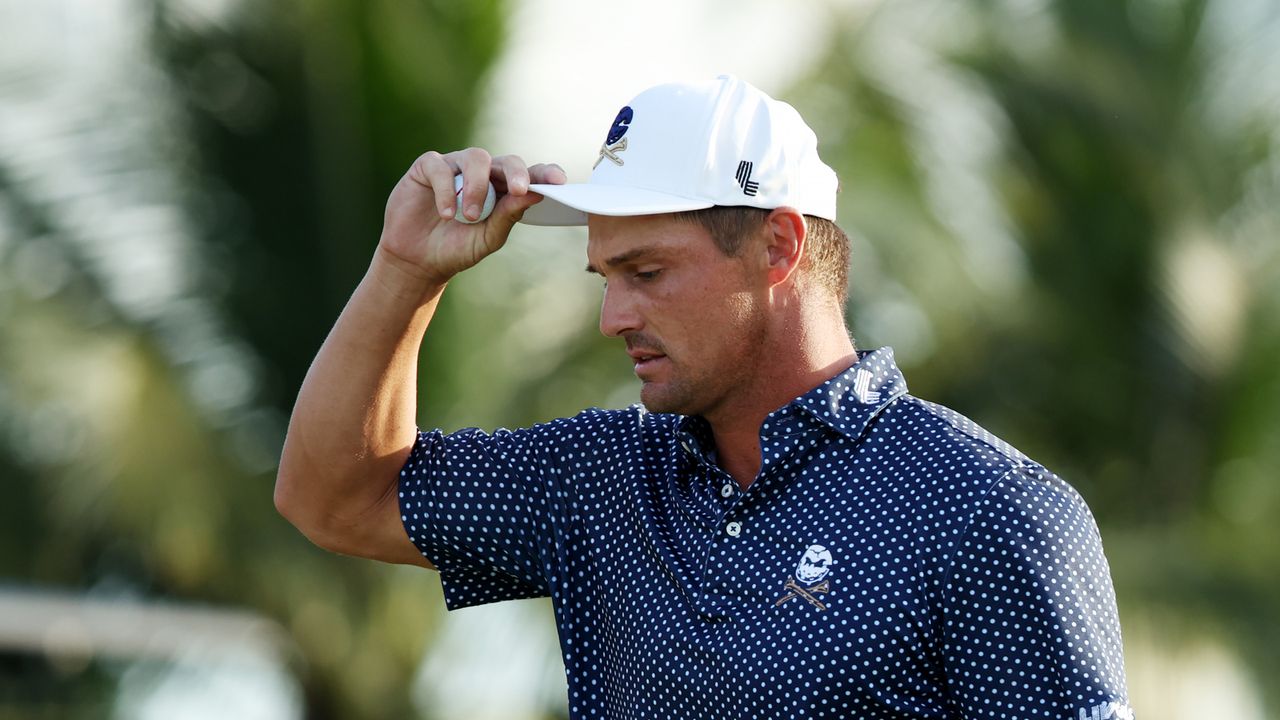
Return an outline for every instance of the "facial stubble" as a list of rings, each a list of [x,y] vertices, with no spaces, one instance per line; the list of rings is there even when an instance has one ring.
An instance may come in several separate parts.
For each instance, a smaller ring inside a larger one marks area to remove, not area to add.
[[[762,362],[759,351],[765,344],[768,326],[760,305],[749,293],[740,292],[731,297],[721,344],[707,361],[692,365],[691,358],[666,356],[670,365],[668,379],[662,383],[644,381],[641,390],[641,403],[651,412],[702,416],[710,419],[727,407],[731,407],[736,398],[751,391],[750,387],[757,363]]]

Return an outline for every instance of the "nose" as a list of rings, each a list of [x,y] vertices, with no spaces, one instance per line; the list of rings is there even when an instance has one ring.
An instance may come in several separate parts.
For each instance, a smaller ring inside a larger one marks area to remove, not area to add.
[[[624,289],[614,286],[606,285],[602,302],[599,327],[602,334],[611,337],[619,337],[629,332],[639,331],[643,324],[636,310],[634,301]]]

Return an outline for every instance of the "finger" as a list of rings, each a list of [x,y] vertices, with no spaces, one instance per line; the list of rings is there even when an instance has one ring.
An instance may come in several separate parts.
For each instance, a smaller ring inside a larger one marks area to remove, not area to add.
[[[422,186],[432,190],[437,210],[443,218],[453,218],[454,196],[452,189],[452,180],[456,167],[450,158],[434,151],[429,151],[416,159],[409,172],[410,179]]]
[[[532,183],[557,184],[565,184],[567,181],[567,175],[563,169],[557,164],[551,163],[540,163],[529,167],[529,173]]]
[[[473,221],[478,220],[487,195],[492,159],[488,152],[479,148],[469,148],[457,153],[459,166],[463,179],[462,191],[459,197],[465,217]]]
[[[509,191],[500,198],[495,208],[495,214],[502,214],[513,226],[523,215],[525,210],[544,199],[541,194],[531,191],[526,184],[523,193],[519,194]],[[525,169],[522,160],[513,156],[507,156],[519,161],[522,170],[521,179],[531,182],[539,183],[564,184],[568,177],[560,166],[553,164],[538,164]]]
[[[508,231],[523,215],[526,210],[543,199],[541,194],[530,191],[526,188],[526,192],[519,194],[508,192],[501,197],[495,207],[494,216],[500,216],[500,221],[491,216],[489,221],[490,225],[496,225],[500,222]],[[558,164],[538,164],[527,168],[528,178],[533,183],[565,184],[568,176]]]
[[[514,155],[505,155],[493,159],[493,167],[491,173],[491,178],[499,192],[520,196],[527,192],[530,180],[529,171],[521,157]]]

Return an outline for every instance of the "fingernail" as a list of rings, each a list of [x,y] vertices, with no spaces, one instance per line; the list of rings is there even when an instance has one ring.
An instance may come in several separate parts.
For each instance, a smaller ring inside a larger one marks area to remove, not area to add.
[[[465,214],[469,219],[475,220],[479,218],[480,212],[480,207],[474,204],[467,207]]]

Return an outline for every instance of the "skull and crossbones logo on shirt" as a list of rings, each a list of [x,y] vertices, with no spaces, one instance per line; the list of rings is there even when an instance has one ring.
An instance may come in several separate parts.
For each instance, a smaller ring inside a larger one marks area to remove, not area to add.
[[[831,552],[821,545],[812,544],[802,553],[794,574],[784,585],[785,594],[775,602],[775,607],[781,606],[788,601],[797,598],[803,599],[821,611],[825,611],[828,607],[816,595],[830,593],[830,580],[826,579],[834,562]]]

